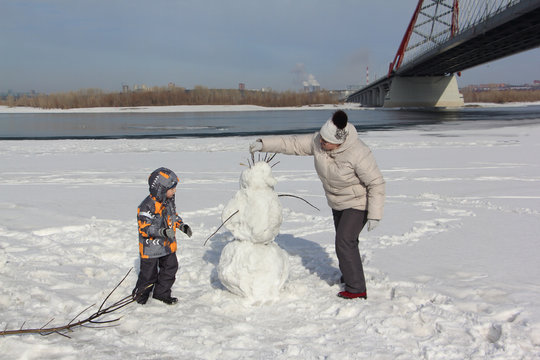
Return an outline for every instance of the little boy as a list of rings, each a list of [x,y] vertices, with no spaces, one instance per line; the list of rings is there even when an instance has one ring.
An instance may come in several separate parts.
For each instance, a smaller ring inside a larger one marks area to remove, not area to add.
[[[153,298],[170,305],[177,303],[178,299],[171,296],[171,288],[175,281],[175,276],[178,269],[178,263],[176,255],[177,245],[174,231],[178,229],[185,233],[188,237],[192,237],[192,231],[189,227],[176,212],[175,198],[176,186],[179,180],[175,173],[169,169],[161,167],[152,172],[148,179],[150,195],[145,198],[139,206],[137,215],[139,236],[140,270],[138,280],[132,295],[139,304],[145,304],[153,289]]]

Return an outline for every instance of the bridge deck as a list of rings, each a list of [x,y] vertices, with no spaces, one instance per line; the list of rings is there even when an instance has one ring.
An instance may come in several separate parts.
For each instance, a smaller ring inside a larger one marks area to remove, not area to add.
[[[402,65],[395,74],[401,76],[437,76],[455,73],[481,64],[536,47],[540,45],[540,1],[521,1],[520,3],[478,25],[467,30],[445,43],[410,62]]]

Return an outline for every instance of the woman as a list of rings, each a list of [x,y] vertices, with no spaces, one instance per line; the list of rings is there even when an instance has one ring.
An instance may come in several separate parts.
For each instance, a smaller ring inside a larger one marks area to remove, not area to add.
[[[367,298],[366,285],[358,244],[358,236],[366,223],[369,231],[374,229],[382,217],[385,194],[385,181],[369,148],[359,139],[355,127],[349,123],[345,111],[338,110],[321,128],[318,133],[294,136],[272,136],[259,139],[250,145],[250,152],[260,151],[296,155],[312,155],[317,173],[322,183],[328,203],[332,210],[336,234],[335,243],[336,251],[342,276],[341,280],[345,283],[344,291],[339,292],[338,296],[346,299]]]

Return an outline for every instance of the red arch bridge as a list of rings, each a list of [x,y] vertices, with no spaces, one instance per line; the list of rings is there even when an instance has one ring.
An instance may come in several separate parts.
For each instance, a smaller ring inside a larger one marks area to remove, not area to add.
[[[346,101],[360,103],[364,106],[385,107],[447,107],[463,105],[463,98],[459,93],[455,74],[472,67],[540,46],[540,0],[419,0],[417,6],[394,59],[390,64],[388,75],[378,79],[349,96]]]

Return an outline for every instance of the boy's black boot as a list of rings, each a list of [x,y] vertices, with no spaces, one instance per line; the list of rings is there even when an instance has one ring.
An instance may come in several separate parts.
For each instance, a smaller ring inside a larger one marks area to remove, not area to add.
[[[152,297],[157,300],[161,301],[169,305],[173,305],[177,303],[178,302],[178,298],[169,296],[162,297],[153,295],[155,296]]]
[[[149,297],[149,292],[139,292],[137,288],[135,289],[134,289],[132,293],[132,297],[137,303],[142,305],[146,304],[147,301]]]
[[[147,301],[149,297],[148,295],[144,296],[145,295],[138,297],[136,300],[137,303],[142,305],[146,304]]]

